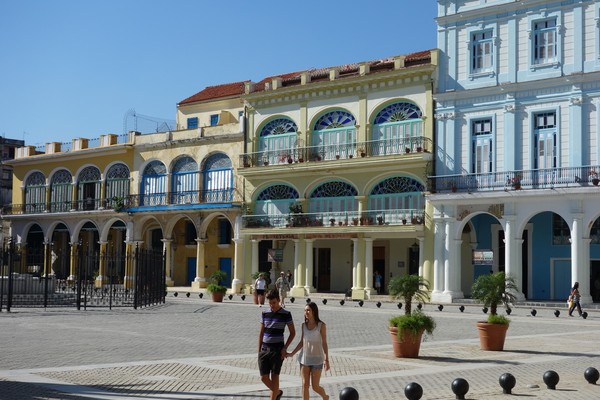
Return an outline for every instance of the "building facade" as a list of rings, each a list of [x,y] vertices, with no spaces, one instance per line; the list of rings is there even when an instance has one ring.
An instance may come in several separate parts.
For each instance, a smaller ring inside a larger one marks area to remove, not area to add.
[[[469,295],[472,282],[478,275],[495,271],[505,271],[517,279],[520,299],[565,300],[574,281],[580,282],[583,302],[600,301],[600,219],[598,179],[600,168],[599,112],[600,96],[600,1],[499,0],[438,0],[438,45],[440,52],[439,78],[435,96],[436,137],[434,192],[428,198],[432,205],[435,235],[433,301],[449,301]]]
[[[282,271],[293,273],[291,294],[303,296],[315,292],[346,292],[356,299],[364,299],[376,293],[373,277],[376,272],[381,278],[380,293],[384,293],[389,279],[399,274],[417,273],[432,277],[432,225],[424,194],[427,190],[427,176],[432,173],[433,119],[432,89],[437,70],[437,52],[432,50],[379,60],[292,73],[267,78],[257,83],[246,82],[243,98],[246,107],[248,127],[245,151],[241,156],[239,174],[245,179],[244,208],[240,237],[244,242],[244,264],[252,276],[263,271],[273,279]]]
[[[15,158],[16,149],[23,146],[25,141],[21,140],[6,138],[0,135],[0,210],[2,210],[4,206],[11,204],[12,200],[12,184],[13,168],[8,162]],[[5,238],[10,237],[8,221],[2,218],[0,212],[0,244],[5,242]]]

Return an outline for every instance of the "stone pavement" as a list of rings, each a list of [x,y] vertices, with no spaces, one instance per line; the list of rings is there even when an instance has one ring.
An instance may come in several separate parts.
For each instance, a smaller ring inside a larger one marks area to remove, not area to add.
[[[0,400],[47,399],[269,399],[258,375],[256,357],[259,309],[248,296],[244,301],[238,296],[219,305],[197,295],[173,297],[170,293],[164,305],[139,310],[123,309],[90,309],[83,311],[68,309],[15,309],[10,313],[0,312]],[[510,317],[512,321],[504,352],[485,352],[480,350],[475,322],[485,318],[480,306],[468,305],[462,314],[456,305],[447,305],[440,312],[435,305],[426,305],[423,310],[435,317],[438,326],[433,335],[423,342],[419,359],[399,359],[392,356],[387,320],[401,312],[394,303],[385,301],[378,309],[376,300],[368,301],[361,307],[355,302],[347,302],[342,306],[337,299],[330,298],[327,304],[322,304],[323,294],[317,301],[322,319],[328,324],[331,370],[323,374],[322,383],[331,399],[338,399],[340,390],[348,386],[355,387],[363,400],[405,399],[403,388],[410,382],[418,382],[424,389],[423,399],[454,399],[450,384],[457,377],[465,378],[471,386],[466,399],[507,399],[497,381],[503,372],[511,372],[518,380],[512,395],[536,399],[600,399],[600,385],[591,385],[585,381],[583,373],[588,366],[600,369],[600,347],[597,339],[600,326],[600,311],[591,308],[587,319],[566,316],[565,308],[557,319],[552,308],[538,308],[534,318],[529,307],[516,307]],[[301,383],[296,361],[288,358],[284,363],[281,378],[284,399],[301,399]],[[547,389],[541,377],[548,370],[555,370],[561,377],[556,391]],[[299,330],[305,299],[298,299],[288,306]],[[312,400],[319,397],[311,391]]]

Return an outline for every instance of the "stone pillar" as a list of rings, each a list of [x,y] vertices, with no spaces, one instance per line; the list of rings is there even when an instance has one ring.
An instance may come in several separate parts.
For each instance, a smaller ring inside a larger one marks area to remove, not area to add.
[[[244,273],[243,258],[243,239],[239,238],[235,238],[233,241],[235,245],[234,254],[235,254],[234,263],[234,275],[232,283],[232,292],[237,294],[241,293],[242,286]]]
[[[68,278],[68,281],[72,282],[76,280],[77,278],[77,264],[78,260],[77,255],[77,251],[79,243],[77,242],[71,242],[70,244],[71,248],[70,255],[70,274]]]
[[[372,291],[374,293],[373,282],[373,243],[374,239],[369,237],[364,238],[365,244],[365,288],[366,295],[370,297]]]
[[[260,241],[252,238],[251,243],[251,250],[252,270],[252,274],[255,274],[259,272],[259,245]],[[254,284],[254,282],[251,283]]]
[[[306,253],[304,239],[300,238],[301,239],[293,239],[294,247],[294,283],[293,287],[290,292],[290,296],[305,296],[305,286],[308,284],[306,280],[305,270],[306,262],[305,264]]]
[[[200,239],[195,239],[196,243],[196,276],[192,284],[192,289],[196,290],[207,287],[207,282],[205,274],[205,245],[204,245],[207,241],[207,239]]]
[[[173,253],[172,249],[173,239],[161,239],[163,246],[163,252],[165,255],[165,280],[167,286],[174,286],[173,273]]]
[[[571,257],[572,261],[571,278],[571,288],[575,282],[579,282],[579,290],[581,297],[580,301],[583,303],[587,302],[591,304],[592,300],[590,289],[590,278],[589,255],[589,246],[587,246],[587,250],[584,255],[583,243],[584,244],[583,236],[582,214],[575,214],[573,217],[571,233]],[[554,297],[558,297],[556,293]]]
[[[419,243],[419,259],[418,263],[419,267],[419,276],[424,277],[424,269],[423,265],[424,261],[424,238],[421,237],[417,238],[417,239]]]
[[[514,278],[517,284],[518,292],[514,294],[518,301],[524,300],[525,297],[522,290],[521,264],[517,256],[521,252],[516,250],[521,240],[514,237],[515,234],[516,216],[512,215],[505,215],[505,236],[504,240],[505,244],[505,274]]]
[[[94,284],[95,287],[102,287],[106,278],[107,256],[107,247],[108,241],[99,241],[100,249],[99,254],[98,275]]]
[[[434,221],[435,242],[434,243],[434,274],[432,296],[432,301],[441,301],[442,296],[441,296],[444,289],[444,246],[445,238],[444,221],[440,219]]]
[[[365,273],[361,256],[364,257],[364,251],[361,251],[361,239],[357,238],[352,238],[353,246],[353,255],[352,259],[353,267],[353,278],[352,295],[352,299],[365,300],[364,277]]]
[[[305,271],[305,285],[304,287],[307,294],[317,291],[313,285],[313,271],[314,267],[313,262],[313,247],[314,239],[305,239],[305,266],[306,264]]]
[[[460,290],[461,274],[461,265],[459,259],[462,240],[458,239],[453,239],[456,234],[456,220],[453,218],[448,218],[445,222],[445,256],[446,254],[444,265],[444,280],[443,301],[451,302],[455,298],[463,298],[464,296]]]

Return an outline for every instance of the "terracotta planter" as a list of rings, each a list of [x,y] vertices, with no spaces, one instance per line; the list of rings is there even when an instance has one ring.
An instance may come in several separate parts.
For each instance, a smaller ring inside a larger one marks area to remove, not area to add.
[[[482,350],[495,351],[502,351],[504,347],[505,339],[509,324],[493,324],[485,322],[477,322],[477,327],[479,332],[480,342],[480,346]]]
[[[395,356],[401,358],[418,358],[422,336],[424,331],[421,331],[414,335],[411,332],[403,331],[401,336],[402,337],[398,338],[398,329],[395,327],[389,327],[389,331],[392,339],[393,351]]]
[[[214,292],[210,294],[212,295],[212,301],[215,302],[223,302],[223,300],[225,293],[219,292]]]

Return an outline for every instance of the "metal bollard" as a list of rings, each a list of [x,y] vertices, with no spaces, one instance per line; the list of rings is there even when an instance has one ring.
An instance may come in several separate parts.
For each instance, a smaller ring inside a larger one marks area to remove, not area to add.
[[[453,392],[456,396],[456,399],[461,400],[465,400],[465,396],[469,390],[469,385],[467,381],[465,379],[461,378],[457,378],[451,383],[451,388]]]
[[[339,396],[339,400],[359,400],[359,395],[355,388],[349,387],[344,387],[340,392]]]
[[[423,390],[421,386],[417,383],[415,382],[411,382],[405,386],[404,391],[405,397],[409,400],[420,400],[423,395]]]
[[[592,384],[596,384],[596,383],[600,378],[600,374],[598,370],[594,367],[590,367],[585,370],[584,375],[585,378],[588,383]]]
[[[503,393],[506,394],[512,394],[511,392],[514,387],[515,387],[516,383],[516,379],[512,374],[508,373],[503,373],[499,378],[499,383],[502,388],[503,388]]]
[[[558,373],[552,370],[551,370],[544,372],[543,379],[544,383],[546,384],[548,389],[555,390],[557,385],[559,381],[559,377]]]

